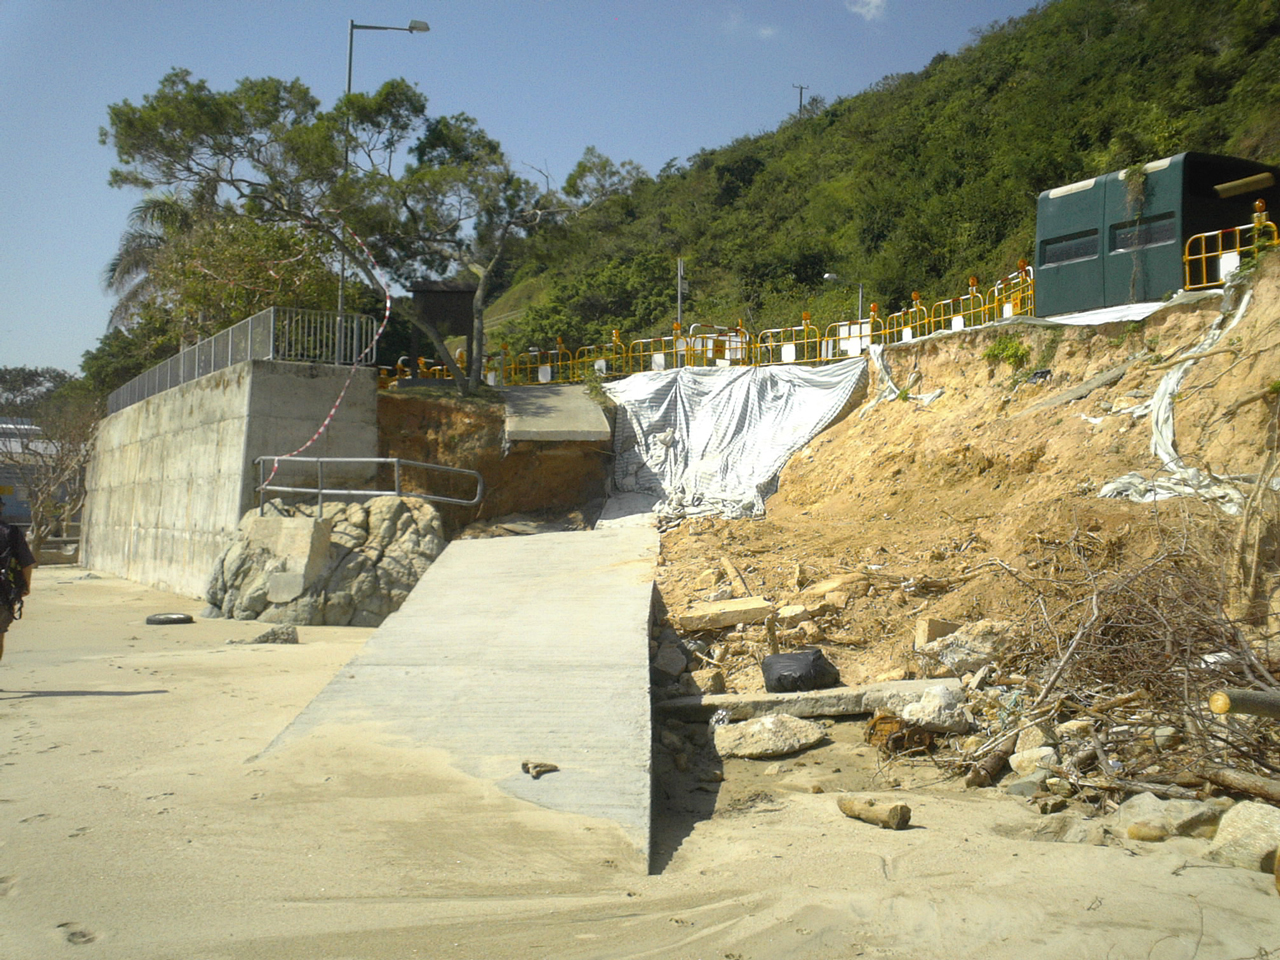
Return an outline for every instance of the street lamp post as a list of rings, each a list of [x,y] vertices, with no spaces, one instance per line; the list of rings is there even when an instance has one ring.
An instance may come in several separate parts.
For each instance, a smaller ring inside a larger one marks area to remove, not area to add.
[[[429,25],[423,20],[410,20],[407,27],[356,24],[353,19],[349,21],[346,80],[345,94],[350,96],[352,86],[353,52],[354,31],[359,30],[397,31],[412,33],[423,33],[430,31]],[[338,298],[338,313],[340,317],[344,313],[345,299],[345,276],[346,258],[344,249],[341,253]],[[349,166],[349,147],[344,143],[344,174]],[[344,132],[349,129],[349,124],[344,124]]]
[[[860,324],[863,318],[863,282],[857,282],[859,289],[859,304],[858,319]],[[832,273],[826,273],[823,277],[824,281],[835,283],[842,282],[840,277],[836,274]]]

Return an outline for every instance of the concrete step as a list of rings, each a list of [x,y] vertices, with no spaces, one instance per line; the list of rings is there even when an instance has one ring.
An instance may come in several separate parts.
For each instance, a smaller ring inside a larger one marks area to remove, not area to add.
[[[611,441],[612,431],[608,419],[599,405],[590,396],[585,385],[579,383],[503,387],[506,403],[505,430],[508,441],[583,441],[607,444]]]
[[[643,526],[453,542],[422,578],[399,611],[383,623],[358,654],[277,739],[277,744],[299,738],[323,724],[373,721],[388,737],[448,751],[457,769],[543,807],[612,820],[647,857],[649,848],[651,747],[648,655],[649,619],[659,535],[652,526]],[[534,779],[520,769],[523,762],[555,764],[559,769]]]

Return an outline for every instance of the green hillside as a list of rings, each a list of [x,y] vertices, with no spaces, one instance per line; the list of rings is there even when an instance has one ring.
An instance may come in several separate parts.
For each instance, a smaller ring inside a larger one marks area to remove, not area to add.
[[[675,262],[684,256],[691,289],[685,304],[686,323],[735,324],[740,318],[750,330],[796,324],[805,309],[820,326],[856,312],[859,280],[884,312],[900,309],[918,289],[927,301],[964,292],[971,273],[986,287],[1032,252],[1036,197],[1043,189],[1189,150],[1234,154],[1268,162],[1280,161],[1280,0],[1053,0],[1018,18],[990,27],[954,56],[939,54],[922,72],[887,76],[871,88],[785,122],[776,130],[698,153],[599,201],[566,224],[545,227],[522,242],[507,272],[507,291],[490,309],[490,317],[505,316],[500,337],[515,346],[606,343],[616,327],[628,338],[668,328],[675,317]],[[829,272],[854,283],[823,282]]]

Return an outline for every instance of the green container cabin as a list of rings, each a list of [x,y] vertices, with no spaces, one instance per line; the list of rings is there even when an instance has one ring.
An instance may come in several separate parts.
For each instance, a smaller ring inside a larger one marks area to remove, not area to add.
[[[1141,186],[1135,189],[1127,169],[1043,192],[1038,199],[1035,262],[1036,308],[1039,316],[1052,316],[1132,303],[1158,300],[1184,287],[1183,255],[1187,239],[1197,234],[1251,224],[1255,199],[1262,198],[1271,212],[1280,205],[1280,168],[1238,158],[1188,152],[1144,165]]]

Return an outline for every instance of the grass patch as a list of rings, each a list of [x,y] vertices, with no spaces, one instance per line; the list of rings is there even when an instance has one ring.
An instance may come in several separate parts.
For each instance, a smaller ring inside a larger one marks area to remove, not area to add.
[[[983,354],[983,358],[990,362],[1006,362],[1015,372],[1026,366],[1031,356],[1031,350],[1029,346],[1023,343],[1020,337],[1014,334],[1002,333],[987,347]]]
[[[1033,369],[1040,370],[1050,368],[1059,346],[1062,341],[1064,333],[1064,327],[1057,327],[1052,329],[1042,348],[1036,358]]]

